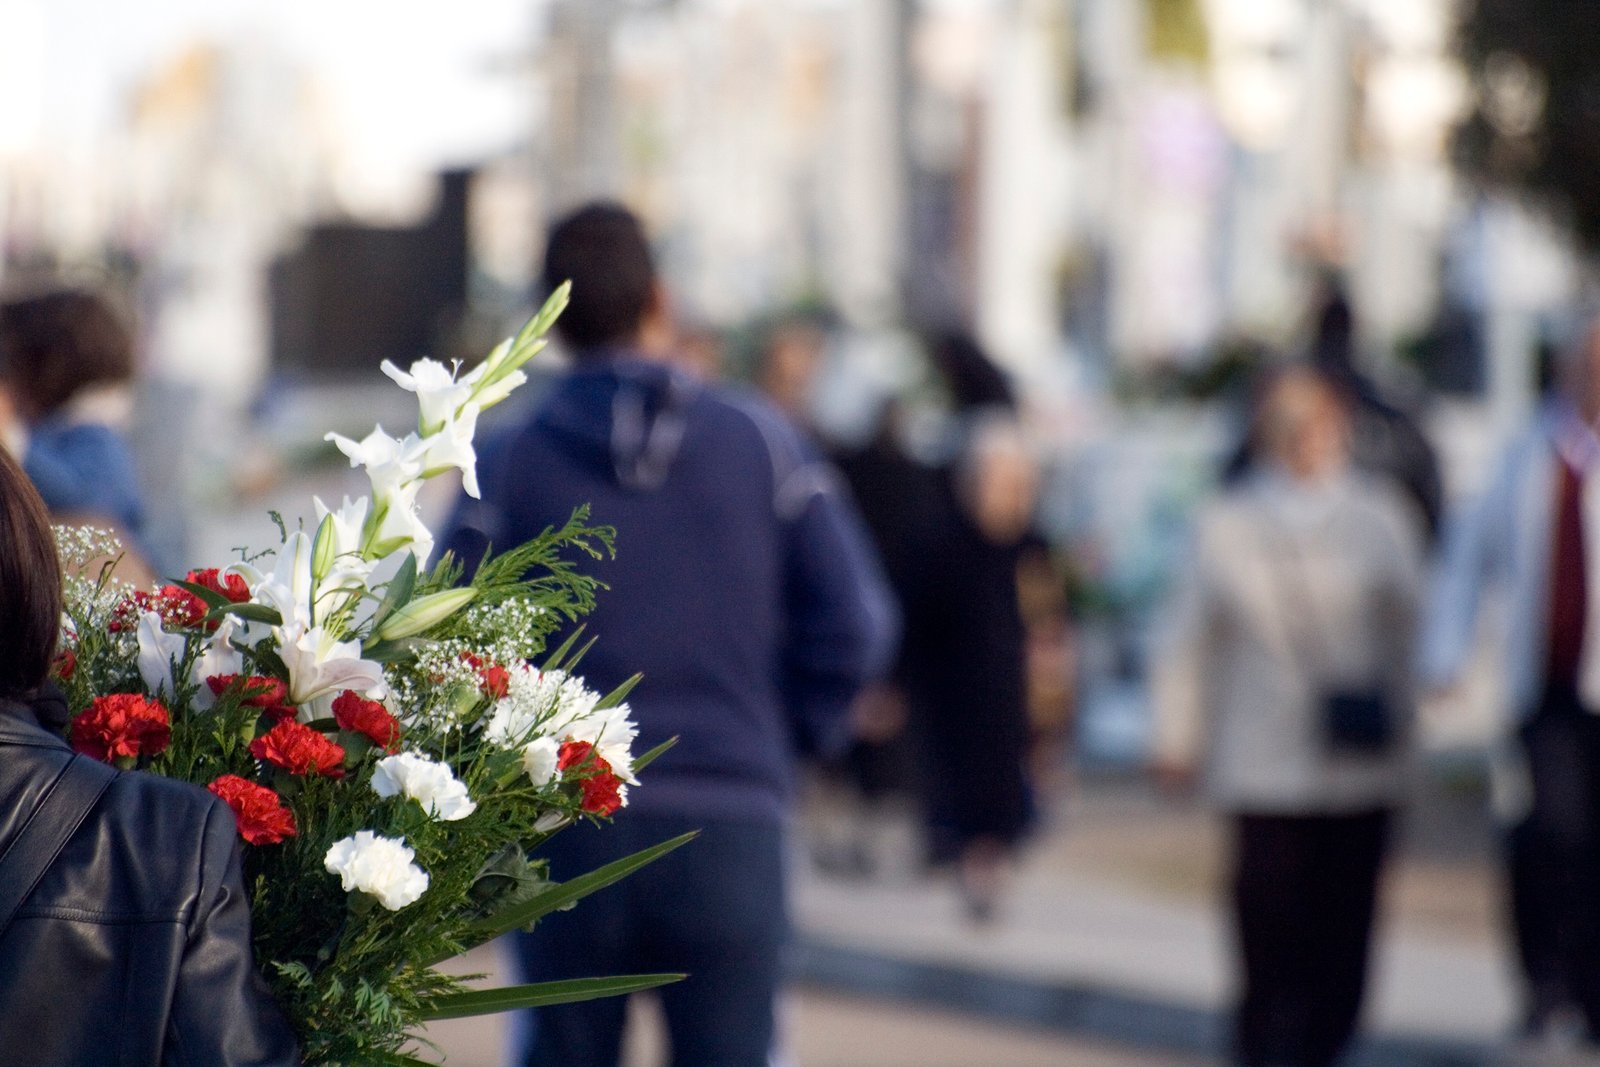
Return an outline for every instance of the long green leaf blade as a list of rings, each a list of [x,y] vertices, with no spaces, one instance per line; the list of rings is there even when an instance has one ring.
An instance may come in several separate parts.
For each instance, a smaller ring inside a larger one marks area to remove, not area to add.
[[[623,703],[631,692],[643,678],[643,673],[636,673],[611,692],[605,695],[595,706],[595,711],[606,710],[617,707]]]
[[[427,1021],[460,1018],[630,994],[683,980],[685,974],[652,974],[644,975],[566,980],[448,994],[422,1003],[420,1017]]]
[[[468,930],[463,947],[470,948],[515,929],[525,927],[552,912],[616,882],[697,837],[699,831],[692,831],[650,847],[565,882],[556,885],[530,899],[507,908],[475,924]]]
[[[258,622],[273,626],[280,626],[284,623],[281,614],[276,610],[266,605],[249,602],[230,603],[225,606],[219,607],[207,613],[206,621],[220,621],[224,616],[232,615],[251,622]]]
[[[182,579],[167,579],[168,584],[176,585],[196,596],[210,609],[224,608],[233,602],[229,598],[205,586]]]
[[[632,768],[635,774],[647,767],[677,743],[678,737],[672,737],[655,746],[633,761]]]
[[[372,633],[399,607],[410,600],[415,586],[417,574],[417,561],[414,553],[407,553],[394,576],[388,583],[385,594],[374,613],[371,628]]]

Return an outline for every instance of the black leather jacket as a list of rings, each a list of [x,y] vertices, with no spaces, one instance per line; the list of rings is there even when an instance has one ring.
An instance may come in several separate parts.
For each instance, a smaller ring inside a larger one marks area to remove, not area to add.
[[[287,1067],[301,1063],[292,1033],[256,971],[250,953],[249,907],[243,893],[235,822],[229,808],[203,789],[145,773],[123,773],[114,780],[0,939],[0,1063],[48,1067]],[[70,748],[26,709],[7,704],[0,712],[0,854],[36,806],[42,790],[71,756]]]

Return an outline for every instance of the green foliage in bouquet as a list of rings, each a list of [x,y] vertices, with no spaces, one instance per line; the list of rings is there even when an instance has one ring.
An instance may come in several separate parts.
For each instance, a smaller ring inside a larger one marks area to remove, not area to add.
[[[407,373],[385,363],[384,372],[420,399],[419,429],[398,440],[378,428],[361,442],[328,436],[371,480],[373,494],[332,509],[317,500],[314,530],[284,528],[278,548],[220,569],[198,569],[151,590],[130,590],[95,562],[116,554],[116,543],[97,531],[61,531],[68,608],[57,675],[74,715],[69,737],[75,748],[107,761],[204,785],[233,808],[242,838],[258,962],[300,1036],[307,1064],[414,1064],[419,1027],[434,1020],[632,992],[682,976],[649,975],[475,990],[435,968],[455,955],[571,904],[685,842],[681,837],[559,885],[528,851],[576,820],[604,821],[624,805],[635,776],[660,750],[634,758],[626,686],[602,697],[573,673],[583,651],[578,630],[552,651],[550,640],[593,608],[598,585],[571,561],[610,553],[613,535],[579,508],[566,525],[481,562],[468,582],[462,562],[446,554],[430,565],[434,539],[417,512],[416,493],[426,479],[459,469],[466,493],[477,495],[473,434],[479,412],[509,395],[566,300],[563,289],[521,331],[470,372],[420,359]]]

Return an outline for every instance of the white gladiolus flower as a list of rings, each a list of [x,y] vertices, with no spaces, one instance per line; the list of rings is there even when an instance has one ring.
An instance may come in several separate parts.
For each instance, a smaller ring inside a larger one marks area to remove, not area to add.
[[[496,381],[475,391],[474,399],[482,409],[487,409],[502,401],[515,389],[526,383],[527,378],[523,371],[515,370]]]
[[[419,568],[425,567],[433,547],[434,539],[431,531],[422,520],[417,498],[423,483],[419,480],[413,480],[397,487],[385,494],[379,496],[377,507],[382,516],[373,539],[374,546],[380,546],[378,555],[388,555],[381,547],[387,544],[399,547],[409,546],[417,558]]]
[[[360,891],[375,897],[388,910],[397,911],[420,898],[429,886],[429,875],[413,862],[415,853],[399,839],[386,837],[364,830],[334,843],[325,855],[324,866],[328,872],[339,876],[345,892]]]
[[[141,613],[136,632],[138,649],[137,662],[140,675],[148,691],[155,696],[164,693],[169,697],[177,695],[174,680],[174,662],[181,662],[185,653],[186,641],[182,635],[166,633],[163,628],[161,615],[153,610]]]
[[[279,653],[288,670],[290,703],[301,704],[320,695],[351,688],[371,696],[381,693],[384,684],[381,664],[360,658],[361,646],[358,640],[339,642],[334,634],[321,627],[306,629],[300,626],[279,628]]]
[[[379,796],[390,797],[402,794],[418,802],[429,816],[444,821],[454,821],[465,818],[476,809],[476,803],[471,800],[465,785],[455,777],[449,766],[415,753],[407,752],[380,759],[371,778],[371,786]]]
[[[364,467],[372,483],[375,495],[380,501],[400,485],[414,480],[422,473],[414,438],[397,439],[387,434],[380,425],[359,442],[332,432],[325,435],[325,439],[334,443],[350,460],[351,467]]]
[[[522,766],[535,788],[542,788],[553,780],[557,771],[559,755],[559,746],[555,739],[546,736],[537,738],[526,745],[522,751]]]
[[[475,403],[467,403],[458,417],[451,418],[436,432],[420,441],[418,447],[424,478],[453,467],[462,471],[463,492],[474,499],[480,496],[476,472],[476,456],[473,440],[480,407]]]
[[[470,398],[475,384],[483,370],[481,366],[462,380],[457,381],[454,370],[432,359],[422,358],[413,362],[409,373],[402,371],[387,359],[381,365],[382,372],[403,388],[417,395],[420,409],[419,427],[424,435],[430,435],[454,419],[455,415]]]

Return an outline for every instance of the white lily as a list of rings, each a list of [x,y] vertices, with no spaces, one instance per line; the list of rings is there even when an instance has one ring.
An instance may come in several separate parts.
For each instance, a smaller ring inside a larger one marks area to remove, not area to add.
[[[221,622],[191,670],[191,680],[198,686],[194,702],[200,710],[210,710],[217,698],[205,681],[210,677],[243,673],[243,656],[231,643],[233,635],[242,626],[233,616],[227,616]]]
[[[273,571],[268,575],[248,565],[235,564],[234,569],[244,577],[252,593],[252,601],[277,611],[285,625],[310,626],[313,620],[312,611],[315,589],[312,574],[313,540],[303,531],[294,531],[277,551]]]
[[[381,694],[383,687],[382,665],[361,658],[361,646],[359,640],[339,641],[336,635],[322,627],[306,628],[297,625],[279,628],[278,651],[288,670],[290,703],[299,705],[325,694],[351,689],[373,696]]]
[[[317,569],[317,558],[326,561],[326,572],[317,577],[318,621],[341,604],[321,604],[331,591],[348,591],[355,593],[365,589],[374,567],[374,561],[366,559],[362,552],[363,535],[371,503],[365,496],[353,501],[346,496],[338,512],[328,508],[320,498],[313,497],[319,533],[326,527],[329,544],[314,544],[313,572]]]
[[[420,409],[419,429],[424,437],[430,436],[455,419],[457,413],[472,395],[474,386],[481,375],[481,367],[458,382],[454,370],[432,359],[424,358],[413,362],[408,374],[387,360],[380,367],[385,374],[403,388],[417,395]]]
[[[139,672],[148,692],[154,695],[175,696],[174,664],[181,662],[185,653],[186,641],[182,635],[168,633],[163,629],[161,615],[154,611],[146,611],[140,615],[136,633],[138,647],[137,662]]]

